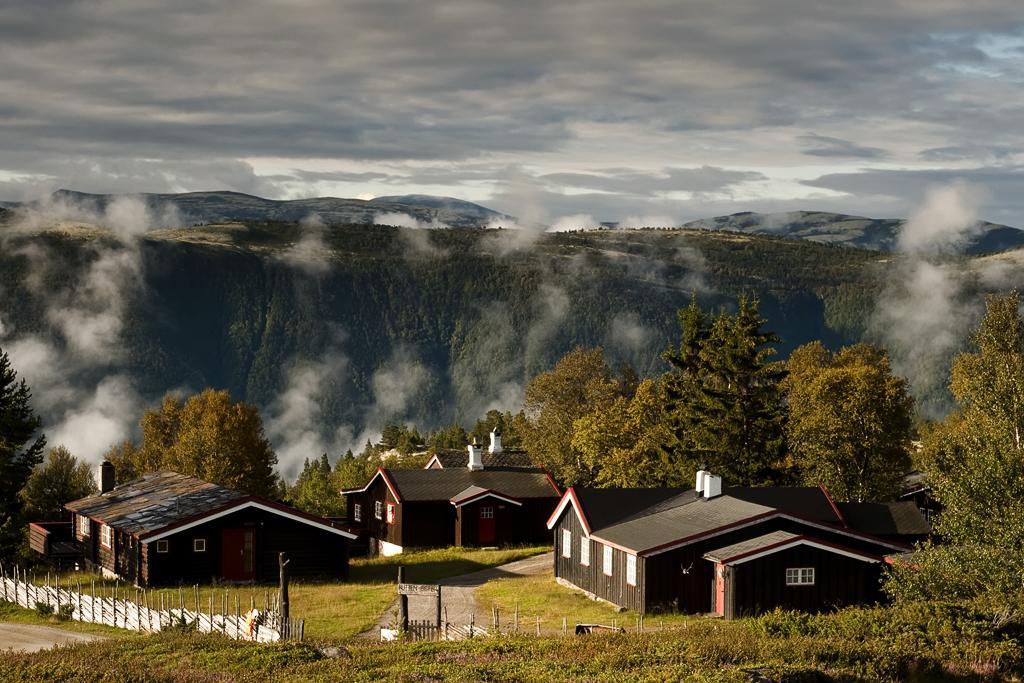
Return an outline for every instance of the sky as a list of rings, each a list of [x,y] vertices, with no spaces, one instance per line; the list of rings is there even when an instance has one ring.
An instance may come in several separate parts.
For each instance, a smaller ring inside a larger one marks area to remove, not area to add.
[[[932,187],[960,180],[983,188],[983,218],[1024,227],[1024,153],[1024,17],[1019,0],[670,0],[492,1],[299,0],[281,1],[119,0],[0,2],[0,199],[24,201],[61,187],[91,192],[175,192],[227,189],[280,199],[319,196],[361,197],[415,193],[459,196],[526,219],[554,223],[568,216],[662,224],[739,211],[831,210],[879,217],[906,216]]]

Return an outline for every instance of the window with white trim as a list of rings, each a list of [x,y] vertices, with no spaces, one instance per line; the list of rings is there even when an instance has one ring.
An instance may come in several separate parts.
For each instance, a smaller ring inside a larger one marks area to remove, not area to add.
[[[362,507],[360,503],[355,503],[353,509],[353,513],[354,521],[361,522],[362,518]]]
[[[383,517],[383,505],[382,501],[375,501],[374,512],[376,520],[381,520]]]
[[[391,503],[387,503],[387,516],[386,520],[388,524],[393,524],[395,521],[396,510],[395,509],[395,505]]]
[[[207,547],[205,538],[193,538],[193,551],[197,553],[206,552]]]
[[[79,536],[86,537],[90,535],[90,522],[89,518],[83,515],[77,515]]]
[[[786,568],[786,586],[815,585],[815,570],[812,566],[811,568]]]
[[[157,540],[156,543],[156,552],[159,554],[165,554],[169,552],[169,540]]]
[[[572,536],[571,531],[567,529],[563,529],[562,534],[561,553],[563,558],[571,558],[572,546]]]
[[[628,585],[636,586],[637,556],[627,553],[626,558],[626,580]]]
[[[494,506],[481,506],[480,511],[480,519],[493,519],[494,515]]]
[[[613,549],[609,546],[605,545],[603,548],[603,573],[607,576],[613,576],[613,571],[612,563],[613,559]]]
[[[102,546],[108,549],[112,549],[112,530],[107,524],[101,524],[100,531],[100,542]]]
[[[589,566],[590,562],[590,541],[588,537],[582,535],[580,543],[580,564],[584,566]]]

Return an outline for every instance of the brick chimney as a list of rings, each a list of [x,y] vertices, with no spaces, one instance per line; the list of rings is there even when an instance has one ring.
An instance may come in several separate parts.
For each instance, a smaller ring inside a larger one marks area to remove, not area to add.
[[[115,487],[115,468],[111,461],[105,460],[99,465],[97,478],[101,494],[109,492]]]
[[[467,468],[471,471],[483,470],[482,455],[482,448],[474,438],[473,443],[468,446],[468,450],[469,456]]]

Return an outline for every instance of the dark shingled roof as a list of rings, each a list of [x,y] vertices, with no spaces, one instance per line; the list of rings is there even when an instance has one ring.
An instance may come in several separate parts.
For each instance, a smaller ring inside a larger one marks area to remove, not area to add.
[[[839,507],[850,528],[861,532],[879,536],[924,536],[929,534],[931,530],[927,521],[912,501],[884,503],[838,503]]]
[[[482,463],[485,468],[532,468],[536,467],[531,461],[527,452],[523,450],[504,450],[496,454],[491,454],[485,448],[482,455]],[[435,454],[443,469],[466,468],[468,464],[468,449],[446,449],[436,452]]]
[[[65,504],[66,509],[102,522],[109,526],[133,535],[138,535],[166,527],[180,521],[225,505],[236,500],[247,498],[247,494],[174,472],[160,471],[146,474],[140,478],[116,487],[104,494],[87,497]]]
[[[703,557],[718,562],[726,561],[732,558],[795,539],[799,538],[799,534],[783,531],[776,531],[707,552]]]
[[[753,503],[770,507],[813,521],[834,524],[842,524],[828,497],[820,487],[766,486],[764,487],[729,487],[724,490],[724,494]]]
[[[556,498],[560,495],[553,487],[548,478],[541,470],[530,470],[510,468],[473,471],[464,468],[446,469],[384,470],[387,476],[396,486],[403,501],[428,501],[441,500],[448,501],[470,487],[475,486],[518,499],[529,498]]]
[[[623,522],[639,514],[651,514],[665,504],[671,505],[677,497],[690,493],[692,498],[696,497],[696,491],[679,488],[611,488],[599,489],[574,487],[573,492],[583,508],[583,513],[592,527],[592,531]]]

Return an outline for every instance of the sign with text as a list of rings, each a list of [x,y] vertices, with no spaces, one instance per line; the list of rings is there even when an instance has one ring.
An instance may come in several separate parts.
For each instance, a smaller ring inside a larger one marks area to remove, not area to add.
[[[400,583],[398,586],[398,593],[402,595],[415,595],[440,596],[440,586],[435,584],[416,584]]]

